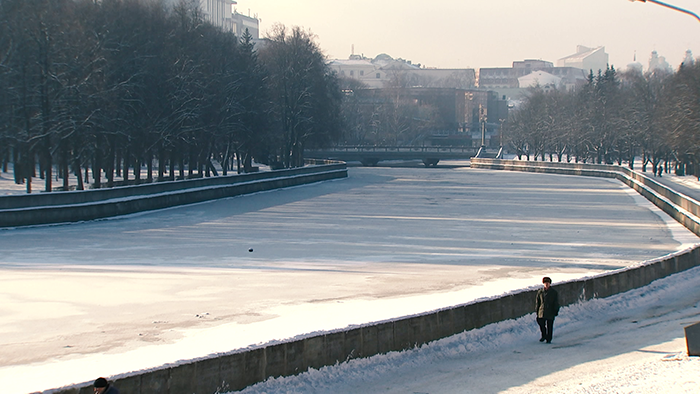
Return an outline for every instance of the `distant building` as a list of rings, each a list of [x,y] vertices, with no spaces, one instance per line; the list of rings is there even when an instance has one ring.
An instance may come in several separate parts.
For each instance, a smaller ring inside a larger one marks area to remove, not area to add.
[[[672,72],[672,68],[663,56],[659,56],[656,51],[652,51],[649,62],[649,66],[648,71],[653,73],[659,71],[664,72],[668,72],[668,73]]]
[[[329,67],[341,77],[355,79],[370,88],[378,89],[386,87],[390,84],[398,84],[403,87],[432,87],[466,89],[475,88],[476,77],[474,69],[444,69],[424,68],[402,59],[394,59],[384,53],[373,59],[368,59],[354,54],[348,60],[337,59],[330,62]]]
[[[224,30],[231,31],[232,29],[231,23],[232,7],[237,2],[230,0],[200,0],[200,2],[202,9],[206,15],[206,20],[216,26],[222,27]]]
[[[594,75],[598,73],[599,70],[604,72],[607,68],[609,63],[609,56],[605,51],[605,47],[603,46],[593,48],[589,48],[578,44],[575,54],[562,58],[557,61],[557,67],[572,67],[585,70],[584,71],[588,74],[592,71]]]
[[[518,78],[529,74],[538,70],[550,70],[554,68],[553,63],[541,60],[535,60],[529,59],[522,61],[514,61],[511,68],[502,67],[500,68],[481,68],[479,71],[479,87],[483,89],[509,89],[520,88]]]
[[[685,54],[684,60],[682,61],[682,65],[688,67],[688,66],[692,66],[695,64],[695,60],[692,54],[692,52],[691,50],[687,50]]]
[[[238,13],[236,9],[234,9],[231,17],[232,23],[232,30],[237,37],[242,37],[247,29],[254,40],[259,39],[259,19],[255,16],[246,16],[242,14]]]
[[[547,91],[560,88],[562,85],[562,78],[551,74],[544,71],[539,70],[518,78],[518,83],[521,88],[535,87],[538,86]]]
[[[367,59],[350,59],[346,60],[334,60],[329,63],[329,67],[336,72],[339,77],[351,78],[361,82],[369,88],[382,88],[389,79],[387,71],[376,65]]]
[[[220,27],[225,31],[229,31],[235,33],[238,37],[242,36],[247,28],[254,40],[259,38],[259,20],[255,17],[245,16],[237,12],[233,7],[238,2],[231,0],[192,0],[196,5],[197,1],[204,15],[204,19],[213,25]],[[175,5],[181,0],[164,0],[171,6]]]
[[[476,73],[474,69],[449,69],[427,68],[422,68],[409,74],[414,82],[415,86],[443,88],[468,89],[473,89],[476,85]]]
[[[480,68],[479,73],[479,88],[498,92],[502,99],[518,100],[527,88],[533,85],[534,80],[538,81],[540,86],[546,85],[550,88],[563,88],[570,90],[585,83],[586,77],[585,71],[579,68],[571,67],[554,67],[552,62],[541,60],[528,59],[521,61],[514,61],[512,67],[490,68]],[[536,72],[541,72],[530,77],[520,79]]]
[[[628,64],[627,66],[627,70],[630,71],[634,71],[639,73],[643,73],[643,65],[636,60],[636,54],[635,54],[633,62]]]

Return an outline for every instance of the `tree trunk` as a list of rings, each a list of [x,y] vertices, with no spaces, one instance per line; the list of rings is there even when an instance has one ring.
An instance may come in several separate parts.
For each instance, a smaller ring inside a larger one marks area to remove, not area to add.
[[[177,162],[176,151],[174,148],[170,151],[169,170],[169,179],[171,180],[175,180],[175,163]]]
[[[99,149],[95,150],[93,165],[93,172],[94,188],[98,189],[101,188],[101,157]]]
[[[152,183],[153,181],[153,155],[151,150],[149,149],[146,154],[147,173],[147,177],[146,178],[147,182]]]
[[[115,160],[116,146],[115,137],[111,136],[108,141],[109,149],[108,147],[107,162],[105,167],[107,182],[107,187],[111,188],[114,187],[114,166]]]
[[[20,163],[20,157],[19,150],[16,146],[13,150],[12,155],[12,159],[14,171],[14,180],[15,184],[21,184],[23,180],[21,176],[23,171],[22,166]]]
[[[203,162],[205,170],[205,176],[210,178],[211,174],[210,168],[212,167],[210,159],[207,157],[205,158],[204,158]]]
[[[141,156],[142,155],[138,154],[134,157],[134,162],[133,164],[134,168],[134,172],[135,184],[139,184],[141,180],[141,168],[142,164],[141,160]]]
[[[45,192],[52,192],[52,176],[53,178],[52,166],[53,166],[49,143],[47,140],[46,145],[43,153],[44,159],[44,165],[45,187]]]
[[[245,152],[243,156],[243,162],[244,172],[248,173],[252,171],[252,156],[249,152]]]
[[[164,180],[165,172],[166,159],[165,158],[165,151],[164,149],[161,145],[158,149],[158,181],[162,181]]]
[[[189,148],[189,153],[188,174],[188,178],[192,178],[194,173],[194,168],[196,164],[196,158],[194,150],[194,146]]]
[[[231,142],[229,140],[227,143],[226,149],[224,153],[222,165],[222,176],[226,176],[228,172],[228,168],[230,157]]]
[[[84,185],[81,170],[80,157],[76,156],[75,158],[74,156],[74,173],[77,179],[77,185],[76,189],[79,190],[84,190]]]
[[[179,154],[179,175],[180,173],[179,179],[185,180],[185,174],[184,155],[182,151],[180,149]]]
[[[64,146],[62,149],[61,157],[60,172],[62,179],[62,183],[63,191],[69,191],[69,176],[70,172],[69,167],[68,149]]]
[[[130,149],[127,147],[124,153],[123,160],[123,166],[124,170],[123,175],[123,179],[127,185],[128,183],[129,178],[130,160]]]
[[[218,177],[218,173],[216,169],[211,160],[207,160],[207,176],[210,176],[209,172],[211,171],[211,175],[212,173],[214,177]]]
[[[121,172],[122,166],[122,151],[123,150],[119,149],[116,151],[115,164],[115,170],[116,176],[121,177],[122,177],[122,170]]]

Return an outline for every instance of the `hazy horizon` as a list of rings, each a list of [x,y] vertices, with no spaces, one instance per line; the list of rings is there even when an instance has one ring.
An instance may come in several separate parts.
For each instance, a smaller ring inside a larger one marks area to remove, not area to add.
[[[329,59],[347,59],[352,52],[372,58],[382,53],[419,63],[427,67],[454,68],[510,67],[515,60],[540,59],[555,62],[559,59],[575,53],[577,45],[592,47],[605,46],[611,65],[622,71],[635,59],[647,69],[651,52],[656,50],[675,70],[683,60],[686,50],[691,49],[695,58],[700,55],[697,38],[700,34],[700,22],[691,16],[650,3],[632,2],[628,0],[592,0],[585,2],[570,0],[493,0],[486,2],[471,0],[462,1],[442,0],[429,4],[412,0],[358,0],[351,2],[331,2],[319,0],[298,0],[294,2],[282,2],[278,0],[239,0],[235,7],[239,13],[259,17],[261,37],[276,23],[303,27],[317,35],[320,46]],[[670,4],[700,13],[700,3],[689,0],[670,0]]]

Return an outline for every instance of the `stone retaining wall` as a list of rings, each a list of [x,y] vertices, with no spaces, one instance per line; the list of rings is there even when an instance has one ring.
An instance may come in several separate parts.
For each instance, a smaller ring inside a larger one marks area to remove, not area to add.
[[[239,390],[271,377],[287,376],[360,357],[367,357],[388,352],[405,350],[462,332],[505,320],[518,318],[533,313],[536,290],[520,290],[499,298],[480,300],[407,318],[369,324],[360,327],[314,335],[304,338],[230,353],[117,378],[115,384],[123,393],[134,394],[158,393],[171,394],[208,394]],[[700,265],[700,249],[694,247],[659,259],[592,277],[553,285],[558,292],[562,306],[595,298],[603,298],[647,285],[653,281]],[[560,173],[570,172],[577,175],[601,176],[617,178],[618,171],[606,166],[602,168],[565,168],[566,171],[547,169],[543,166],[527,167],[519,163],[517,170]],[[47,391],[52,393],[69,394],[93,393],[89,382],[73,387]],[[684,196],[667,190],[654,193],[667,195],[665,204],[672,204],[671,198],[689,206],[697,203],[683,200]],[[480,158],[477,163],[472,162],[472,166],[478,168],[494,168],[505,164]],[[644,179],[635,181],[649,189],[665,188],[658,184],[646,185]]]
[[[576,163],[532,161],[506,160],[471,158],[471,168],[503,170],[548,173],[568,175],[590,176],[612,178],[617,179],[636,191],[692,232],[700,237],[700,203],[692,198],[672,190],[641,174],[633,171],[626,167],[611,165],[603,165]]]

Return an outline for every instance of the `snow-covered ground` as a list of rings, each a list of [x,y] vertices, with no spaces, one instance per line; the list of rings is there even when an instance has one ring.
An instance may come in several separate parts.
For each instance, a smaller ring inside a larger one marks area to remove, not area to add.
[[[562,308],[560,315],[555,321],[553,344],[538,343],[539,330],[534,321],[534,314],[515,320],[505,321],[436,341],[413,350],[385,354],[310,371],[297,376],[272,379],[243,390],[244,394],[267,393],[516,393],[700,393],[700,357],[688,357],[683,327],[700,321],[700,266],[691,270],[656,281],[648,286],[605,299],[598,299]]]
[[[106,220],[66,225],[0,230],[0,384],[3,393],[23,393],[92,380],[97,376],[111,376],[284,339],[427,311],[536,285],[544,274],[561,281],[616,269],[670,253],[697,243],[699,239],[619,182],[603,179],[452,168],[350,168],[350,178]],[[517,329],[509,329],[504,336],[528,335]],[[564,341],[566,317],[557,320]],[[472,376],[468,368],[455,373]],[[487,330],[478,335],[497,335]]]

